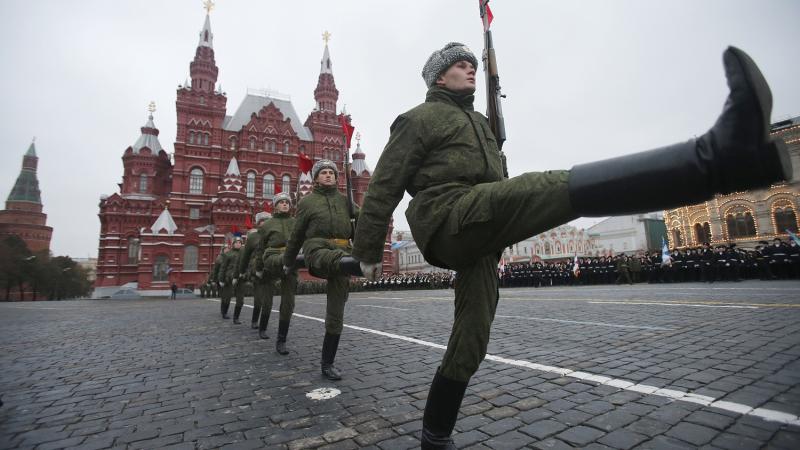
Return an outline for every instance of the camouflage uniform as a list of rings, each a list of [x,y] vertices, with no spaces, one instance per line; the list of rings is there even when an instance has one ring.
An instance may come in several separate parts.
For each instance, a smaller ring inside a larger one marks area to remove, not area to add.
[[[223,316],[226,316],[232,297],[235,296],[236,300],[233,319],[234,323],[238,323],[238,319],[243,305],[243,283],[238,283],[234,286],[233,280],[238,278],[237,266],[240,250],[233,247],[222,255],[222,261],[220,265],[218,281],[225,284],[222,288],[222,308]]]
[[[263,273],[261,282],[265,287],[264,305],[261,311],[259,330],[261,336],[266,330],[272,306],[275,282],[280,280],[281,300],[279,312],[278,338],[276,346],[281,354],[287,354],[284,348],[282,352],[279,344],[286,342],[290,322],[295,306],[295,294],[297,287],[297,272],[286,274],[282,270],[284,253],[296,221],[289,213],[282,213],[276,211],[271,219],[267,220],[258,230],[260,237],[259,246],[256,252],[259,256],[256,269]]]
[[[227,310],[228,308],[225,303],[223,289],[219,289],[219,292],[216,292],[220,286],[219,285],[220,281],[224,283],[222,279],[222,274],[221,270],[222,264],[226,250],[224,247],[215,260],[209,279],[211,285],[214,286],[214,297],[217,297],[217,293],[221,298],[221,311],[223,318],[227,318]],[[230,298],[228,298],[228,305],[230,301]]]
[[[336,186],[315,185],[313,192],[298,202],[295,226],[285,252],[283,262],[285,266],[291,267],[295,266],[295,259],[302,246],[306,267],[312,275],[327,280],[327,302],[325,322],[326,333],[323,341],[322,356],[323,375],[327,368],[332,367],[343,326],[344,307],[348,297],[349,276],[341,270],[340,261],[344,256],[349,256],[351,249],[350,239],[352,233],[346,197],[339,192]]]
[[[240,283],[244,283],[244,279],[249,279],[253,286],[254,303],[253,312],[251,320],[251,328],[257,328],[262,306],[264,304],[267,293],[265,283],[255,276],[257,262],[260,258],[260,253],[256,250],[260,247],[261,235],[257,230],[251,230],[248,234],[245,243],[240,252],[240,256],[237,262],[237,271]]]
[[[472,110],[473,95],[463,95],[435,86],[429,89],[424,103],[398,117],[392,125],[390,138],[373,175],[359,218],[353,256],[369,264],[381,261],[386,233],[391,215],[406,189],[413,198],[406,214],[413,235],[426,260],[440,267],[456,270],[455,293],[455,320],[440,372],[449,379],[467,382],[475,372],[485,356],[491,326],[499,297],[496,270],[502,248],[575,218],[571,208],[567,189],[568,171],[554,171],[524,174],[511,179],[503,179],[504,167],[495,139],[484,116]]]

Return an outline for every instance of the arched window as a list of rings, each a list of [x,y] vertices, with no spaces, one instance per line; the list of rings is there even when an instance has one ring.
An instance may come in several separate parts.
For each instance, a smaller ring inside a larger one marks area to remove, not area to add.
[[[189,245],[184,248],[183,270],[197,270],[198,264],[198,247],[193,245]]]
[[[551,247],[549,242],[545,242],[544,247],[545,255],[550,255],[551,253]]]
[[[194,144],[195,142],[195,135],[194,131],[189,131],[189,144]]]
[[[288,141],[284,141],[284,146],[283,150],[284,154],[288,154],[289,152],[289,143]]]
[[[263,176],[263,183],[262,190],[264,198],[271,198],[274,194],[275,180],[274,175],[268,174]]]
[[[555,247],[556,249],[556,254],[561,254],[562,252],[562,246],[560,242],[557,242]]]
[[[746,237],[755,236],[755,224],[752,215],[749,211],[730,212],[726,217],[726,224],[728,231],[728,237],[731,239]]]
[[[796,215],[791,206],[787,206],[782,208],[776,208],[774,212],[774,218],[776,226],[776,234],[786,234],[786,230],[796,233],[798,232]]]
[[[678,229],[674,229],[672,230],[673,238],[673,246],[676,247],[681,247],[684,245],[683,243],[681,231]]]
[[[203,145],[209,146],[209,133],[204,133],[203,136]]]
[[[206,103],[205,98],[201,96],[199,99],[199,104],[201,105],[205,105]]]
[[[709,242],[711,241],[710,226],[708,222],[704,222],[703,224],[697,223],[693,226],[696,239],[696,244],[698,245]]]
[[[276,146],[275,141],[270,140],[269,143],[269,151],[274,153],[275,151],[276,153]]]
[[[140,247],[140,240],[134,237],[130,237],[127,242],[128,246],[128,264],[137,264],[139,259]]]
[[[246,194],[247,198],[255,198],[255,186],[256,174],[253,172],[247,172]]]
[[[204,175],[202,169],[196,167],[190,171],[189,186],[189,194],[203,194],[203,177]]]
[[[230,139],[230,150],[236,150],[237,148],[237,140],[236,136],[231,136]]]
[[[291,180],[289,175],[284,175],[282,178],[282,183],[281,192],[290,193],[291,191]]]
[[[153,271],[153,282],[159,282],[168,281],[169,268],[168,257],[167,255],[157,255],[154,260]]]
[[[251,150],[255,150],[256,148],[256,138],[254,137],[250,137],[249,140],[249,149]]]
[[[145,193],[147,192],[148,184],[148,176],[145,174],[141,174],[139,178],[139,192],[141,193]]]

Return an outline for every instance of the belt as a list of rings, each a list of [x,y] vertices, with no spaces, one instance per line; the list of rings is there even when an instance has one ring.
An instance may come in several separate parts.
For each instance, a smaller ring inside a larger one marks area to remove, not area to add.
[[[267,249],[272,250],[276,250],[285,251],[286,247],[287,246],[282,246],[278,247],[270,247]]]
[[[333,244],[340,246],[348,246],[351,244],[350,243],[349,239],[344,239],[332,238],[328,240]]]

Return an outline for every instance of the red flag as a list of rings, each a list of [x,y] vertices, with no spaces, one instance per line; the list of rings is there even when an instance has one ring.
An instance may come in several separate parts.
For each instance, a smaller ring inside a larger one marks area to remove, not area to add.
[[[274,187],[274,194],[276,195],[282,192],[282,181],[276,179]]]
[[[350,147],[351,139],[355,128],[351,124],[347,122],[347,117],[343,114],[339,114],[339,121],[343,132],[346,137],[346,146],[348,150]]]
[[[306,173],[310,172],[313,166],[313,162],[308,156],[301,152],[299,155],[299,169],[301,173]]]
[[[486,12],[485,10],[485,15],[483,18],[484,32],[488,31],[490,27],[491,23],[493,19],[493,15],[490,8],[488,4],[488,0],[486,0],[485,6]],[[479,0],[479,3],[483,4],[484,0],[483,0]]]
[[[249,214],[247,214],[245,218],[245,228],[249,230],[249,229],[253,228],[253,224],[252,222],[251,215]]]

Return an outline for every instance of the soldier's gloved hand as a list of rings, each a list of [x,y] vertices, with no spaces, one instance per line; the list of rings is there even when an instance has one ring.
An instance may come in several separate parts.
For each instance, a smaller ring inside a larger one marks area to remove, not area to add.
[[[375,263],[370,263],[360,262],[360,267],[365,278],[370,281],[375,281],[381,272],[382,265],[381,262]]]
[[[286,265],[283,265],[283,273],[287,276],[291,274],[294,270],[294,268]]]
[[[263,276],[263,272],[261,271],[257,271],[256,270],[255,275],[258,279],[261,279]]]
[[[238,282],[238,278],[233,278],[232,281],[232,286],[236,286]]]

